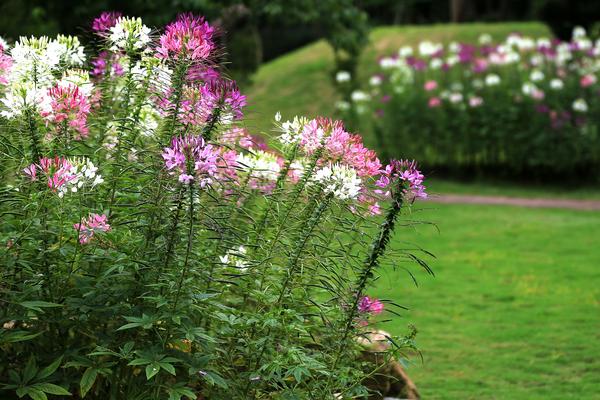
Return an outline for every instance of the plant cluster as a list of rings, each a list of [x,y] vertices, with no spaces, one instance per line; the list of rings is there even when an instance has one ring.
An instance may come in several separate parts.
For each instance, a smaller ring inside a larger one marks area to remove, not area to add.
[[[22,38],[12,45],[0,41],[0,342],[0,395],[2,399],[64,397],[100,399],[351,399],[369,395],[363,382],[377,371],[377,366],[362,362],[360,340],[374,328],[376,314],[393,313],[398,305],[366,295],[382,268],[412,264],[429,269],[422,257],[429,254],[414,245],[393,246],[390,242],[396,224],[411,225],[406,216],[414,199],[425,197],[424,178],[413,162],[393,161],[385,167],[357,136],[347,132],[341,122],[324,118],[284,120],[274,117],[278,137],[271,147],[242,127],[245,98],[214,61],[221,50],[215,45],[214,30],[204,19],[187,13],[168,25],[157,38],[142,20],[110,12],[97,17],[92,28],[97,37],[92,58],[74,36]],[[384,337],[390,347],[386,357],[396,357],[403,348],[413,346],[413,331],[405,337]]]
[[[457,172],[472,171],[500,173],[508,176],[525,175],[552,179],[594,174],[600,164],[600,122],[598,118],[600,86],[597,77],[600,66],[600,41],[592,42],[582,28],[575,28],[571,42],[562,42],[556,39],[540,38],[536,40],[513,33],[500,43],[494,44],[490,35],[482,34],[477,45],[453,42],[446,46],[428,41],[421,42],[417,49],[407,46],[400,49],[396,55],[379,58],[379,71],[369,79],[369,90],[353,92],[352,101],[338,103],[339,108],[350,115],[364,129],[373,133],[381,149],[387,149],[390,155],[419,158],[427,167]],[[346,77],[342,72],[338,77],[342,86]]]

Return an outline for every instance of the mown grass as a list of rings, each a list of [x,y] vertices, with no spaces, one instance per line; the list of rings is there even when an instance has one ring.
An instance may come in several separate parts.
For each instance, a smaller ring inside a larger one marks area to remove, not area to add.
[[[332,78],[334,71],[333,53],[328,45],[323,41],[318,41],[274,60],[262,66],[253,78],[253,85],[244,90],[248,97],[247,122],[250,129],[254,132],[270,133],[274,114],[279,110],[286,119],[297,115],[305,115],[310,117],[319,115],[332,116],[335,112],[336,93]],[[512,32],[518,32],[535,37],[550,35],[549,30],[545,25],[538,23],[477,23],[455,25],[451,24],[437,25],[375,28],[370,35],[370,43],[361,58],[358,73],[361,78],[365,79],[375,71],[376,61],[380,55],[393,53],[406,44],[414,45],[425,39],[447,42],[454,41],[474,42],[481,33],[487,32],[499,40]]]
[[[488,180],[460,181],[455,180],[429,177],[427,181],[427,185],[430,193],[434,195],[441,194],[458,194],[467,195],[490,196],[518,197],[525,198],[545,198],[566,199],[589,200],[600,200],[600,186],[578,186],[563,182],[558,182],[554,184],[517,183],[513,182]]]
[[[407,369],[426,399],[600,399],[600,393],[600,246],[600,213],[580,211],[532,209],[500,206],[452,205],[426,205],[429,209],[419,216],[437,224],[439,232],[431,226],[421,225],[410,232],[400,230],[393,243],[402,247],[405,241],[414,242],[440,256],[431,263],[437,277],[432,278],[420,272],[416,274],[420,287],[415,287],[410,276],[403,270],[385,272],[372,294],[409,307],[402,318],[396,318],[381,327],[397,334],[406,332],[407,323],[414,323],[420,332],[416,340],[423,352],[424,363],[413,357],[414,364]]]

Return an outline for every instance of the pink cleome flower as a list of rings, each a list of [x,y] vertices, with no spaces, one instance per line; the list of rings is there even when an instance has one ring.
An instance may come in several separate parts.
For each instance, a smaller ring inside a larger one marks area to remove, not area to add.
[[[438,85],[436,81],[434,80],[430,80],[426,82],[425,81],[424,88],[427,91],[432,91],[436,89],[437,89]]]
[[[580,85],[582,88],[586,88],[591,86],[595,84],[597,81],[597,79],[595,75],[590,74],[586,74],[580,78]]]
[[[156,50],[156,55],[158,58],[165,59],[173,58],[178,59],[186,59],[196,61],[203,60],[207,60],[215,47],[213,39],[214,28],[209,25],[202,17],[198,17],[191,14],[182,14],[173,22],[167,25],[165,32],[159,39],[159,46]]]
[[[33,181],[37,181],[38,170],[46,176],[48,187],[55,191],[61,191],[70,182],[78,177],[72,172],[74,167],[66,158],[57,157],[53,158],[47,158],[45,157],[40,159],[38,164],[31,164],[22,171]]]
[[[369,296],[364,296],[359,300],[358,305],[358,311],[363,314],[366,313],[377,315],[383,312],[384,308],[384,304],[379,300],[374,298],[370,298]]]
[[[78,230],[79,237],[79,241],[81,244],[85,244],[89,243],[94,235],[99,232],[107,232],[111,230],[110,226],[107,222],[107,216],[104,214],[101,215],[97,214],[91,214],[86,218],[82,218],[81,222],[73,225],[74,229]]]
[[[417,169],[417,165],[415,161],[401,160],[391,160],[389,164],[382,170],[379,178],[375,185],[384,190],[378,190],[378,193],[390,196],[392,190],[394,190],[397,183],[400,183],[403,194],[406,199],[411,201],[417,198],[427,198],[426,188],[423,184],[424,179],[424,175]]]
[[[219,151],[210,144],[206,144],[204,140],[201,136],[188,135],[186,136],[179,136],[172,139],[171,147],[165,148],[162,156],[165,162],[166,168],[173,173],[179,173],[178,180],[185,184],[189,184],[198,178],[199,185],[203,188],[212,183],[214,177],[218,171],[218,163]]]
[[[113,11],[103,12],[97,17],[93,20],[92,25],[92,30],[96,33],[102,36],[106,35],[109,30],[116,25],[117,20],[122,16],[122,13]]]
[[[90,111],[90,106],[85,95],[81,92],[77,86],[70,84],[66,86],[57,85],[47,91],[50,99],[50,109],[41,112],[41,116],[46,120],[46,124],[54,125],[56,133],[65,134],[64,127],[71,128],[75,131],[75,139],[88,136],[87,117]]]
[[[7,85],[9,81],[8,76],[13,63],[12,59],[9,55],[5,53],[5,49],[3,47],[0,43],[0,85]]]

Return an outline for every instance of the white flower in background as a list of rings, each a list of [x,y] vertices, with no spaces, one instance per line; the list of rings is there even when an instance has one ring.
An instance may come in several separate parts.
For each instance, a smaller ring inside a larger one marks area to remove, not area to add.
[[[446,63],[451,67],[459,63],[460,59],[457,55],[451,55],[446,59]]]
[[[393,70],[389,78],[390,82],[396,85],[400,85],[411,84],[414,80],[414,71],[407,65],[405,61],[399,60],[397,67]]]
[[[34,37],[29,38],[21,37],[11,50],[10,54],[13,60],[13,64],[8,79],[10,84],[30,83],[39,88],[43,87],[48,88],[52,86],[54,81],[53,70],[57,68],[60,60],[57,54],[48,51],[48,46],[50,42],[49,38],[45,37],[36,38]]]
[[[232,249],[228,250],[224,256],[219,256],[220,260],[222,264],[230,265],[234,266],[242,271],[245,271],[249,265],[245,262],[245,258],[247,251],[244,246],[240,246],[236,249]]]
[[[463,94],[459,92],[452,92],[448,97],[449,101],[454,104],[456,104],[462,102],[464,97],[463,98]]]
[[[399,49],[398,53],[400,57],[404,58],[412,56],[414,52],[412,47],[410,46],[404,46]]]
[[[139,50],[144,49],[151,40],[149,35],[152,30],[143,24],[141,18],[120,17],[114,26],[110,28],[110,34],[108,38],[111,43],[112,43],[111,50],[116,51],[122,50],[124,51]]]
[[[278,162],[277,155],[260,150],[256,150],[251,154],[238,153],[236,160],[242,171],[250,172],[252,178],[257,178],[275,181],[278,177],[281,168]]]
[[[584,113],[588,111],[588,105],[586,101],[584,99],[580,98],[574,101],[572,105],[572,108],[574,111]]]
[[[419,44],[419,54],[422,56],[427,57],[432,55],[442,50],[443,50],[443,45],[439,43],[435,43],[428,41],[424,41]]]
[[[382,78],[378,75],[372,75],[369,81],[369,85],[374,86],[380,86],[382,83]]]
[[[448,46],[448,48],[449,52],[454,53],[458,53],[460,50],[460,46],[457,42],[453,41]]]
[[[530,75],[530,80],[534,82],[538,82],[543,80],[545,77],[544,73],[542,71],[538,70],[533,70]]]
[[[530,57],[530,64],[534,66],[541,66],[544,62],[544,58],[543,56],[539,54],[536,54]]]
[[[98,169],[90,160],[85,157],[81,157],[68,160],[72,166],[67,173],[72,177],[63,185],[61,185],[57,188],[59,197],[63,197],[68,192],[77,193],[81,188],[88,187],[93,188],[98,185],[103,183],[104,181],[101,175],[97,174]]]
[[[346,101],[340,100],[335,103],[336,110],[337,109],[341,111],[347,111],[351,108],[351,104],[350,103]]]
[[[469,106],[473,108],[475,108],[480,106],[484,103],[483,98],[482,98],[478,96],[473,96],[469,98]]]
[[[357,102],[369,101],[371,100],[371,96],[367,93],[363,91],[357,90],[356,90],[352,92],[351,97],[352,101]]]
[[[401,59],[392,57],[383,57],[379,62],[380,67],[385,70],[397,67],[401,64]]]
[[[329,194],[333,194],[333,196],[340,200],[356,199],[361,191],[362,183],[355,170],[352,168],[337,163],[332,165],[323,167],[315,172],[312,180],[322,185],[324,193]]]
[[[486,45],[491,43],[492,41],[492,37],[491,35],[487,33],[484,33],[480,35],[478,39],[478,43],[481,45]]]
[[[564,88],[564,84],[562,80],[557,78],[555,78],[550,81],[550,88],[556,90],[560,90]]]
[[[277,111],[274,118],[276,122],[280,122],[282,118],[282,116],[280,112],[281,111]]]
[[[485,82],[486,86],[496,86],[500,84],[500,78],[498,75],[494,74],[488,74],[485,78]]]
[[[534,84],[530,82],[524,82],[522,86],[522,93],[527,96],[531,96],[534,92],[538,90],[535,84]]]
[[[139,124],[140,134],[146,137],[150,137],[154,136],[158,128],[161,116],[157,109],[148,104],[144,104],[140,109],[139,118]]]
[[[551,46],[551,40],[547,38],[539,38],[536,40],[536,44],[538,48],[550,48]]]
[[[295,116],[292,121],[286,121],[282,123],[280,128],[281,134],[278,138],[281,143],[285,145],[295,144],[299,141],[301,137],[300,135],[305,126],[308,122],[308,119],[305,117],[301,117]]]
[[[349,82],[351,79],[351,74],[347,71],[338,71],[336,74],[336,80],[338,83],[342,83]]]
[[[9,46],[7,42],[4,38],[0,36],[0,48],[1,46],[4,52],[5,50],[5,52],[9,50]]]
[[[451,94],[448,90],[445,90],[441,92],[439,96],[442,99],[449,99],[449,98]]]
[[[575,44],[576,44],[578,49],[581,50],[589,50],[593,47],[593,43],[590,39],[586,38],[579,38],[574,40]]]
[[[576,39],[585,38],[586,36],[586,29],[580,26],[575,26],[572,32],[572,39]]]
[[[430,61],[430,68],[434,70],[440,69],[442,67],[443,63],[442,59],[438,58],[435,58]]]

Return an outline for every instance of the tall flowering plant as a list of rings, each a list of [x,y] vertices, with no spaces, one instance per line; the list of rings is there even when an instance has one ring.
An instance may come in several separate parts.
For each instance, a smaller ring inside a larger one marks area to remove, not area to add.
[[[22,38],[11,46],[0,41],[0,304],[0,397],[7,398],[173,399],[362,398],[370,393],[363,383],[379,369],[362,361],[360,340],[377,324],[376,316],[395,306],[367,294],[378,272],[392,262],[426,265],[419,255],[391,248],[395,223],[416,199],[426,197],[422,176],[413,162],[393,161],[387,166],[338,120],[275,117],[277,138],[270,146],[242,126],[245,97],[215,62],[214,29],[201,18],[186,13],[170,24],[157,39],[140,19],[104,12],[91,26],[97,37],[97,56],[86,62],[84,50],[75,37]],[[412,344],[411,337],[389,339],[391,357]]]
[[[523,175],[555,180],[595,176],[600,160],[597,110],[599,106],[598,72],[600,63],[600,43],[590,40],[583,29],[577,27],[570,42],[547,38],[535,39],[517,34],[510,35],[500,42],[494,42],[488,34],[481,35],[478,44],[458,43],[442,44],[423,41],[416,47],[403,47],[394,55],[381,57],[378,62],[378,72],[370,78],[367,89],[353,93],[351,102],[342,102],[337,105],[355,124],[372,133],[380,148],[389,153],[384,156],[416,157],[432,168],[458,173],[492,173],[510,176]]]

